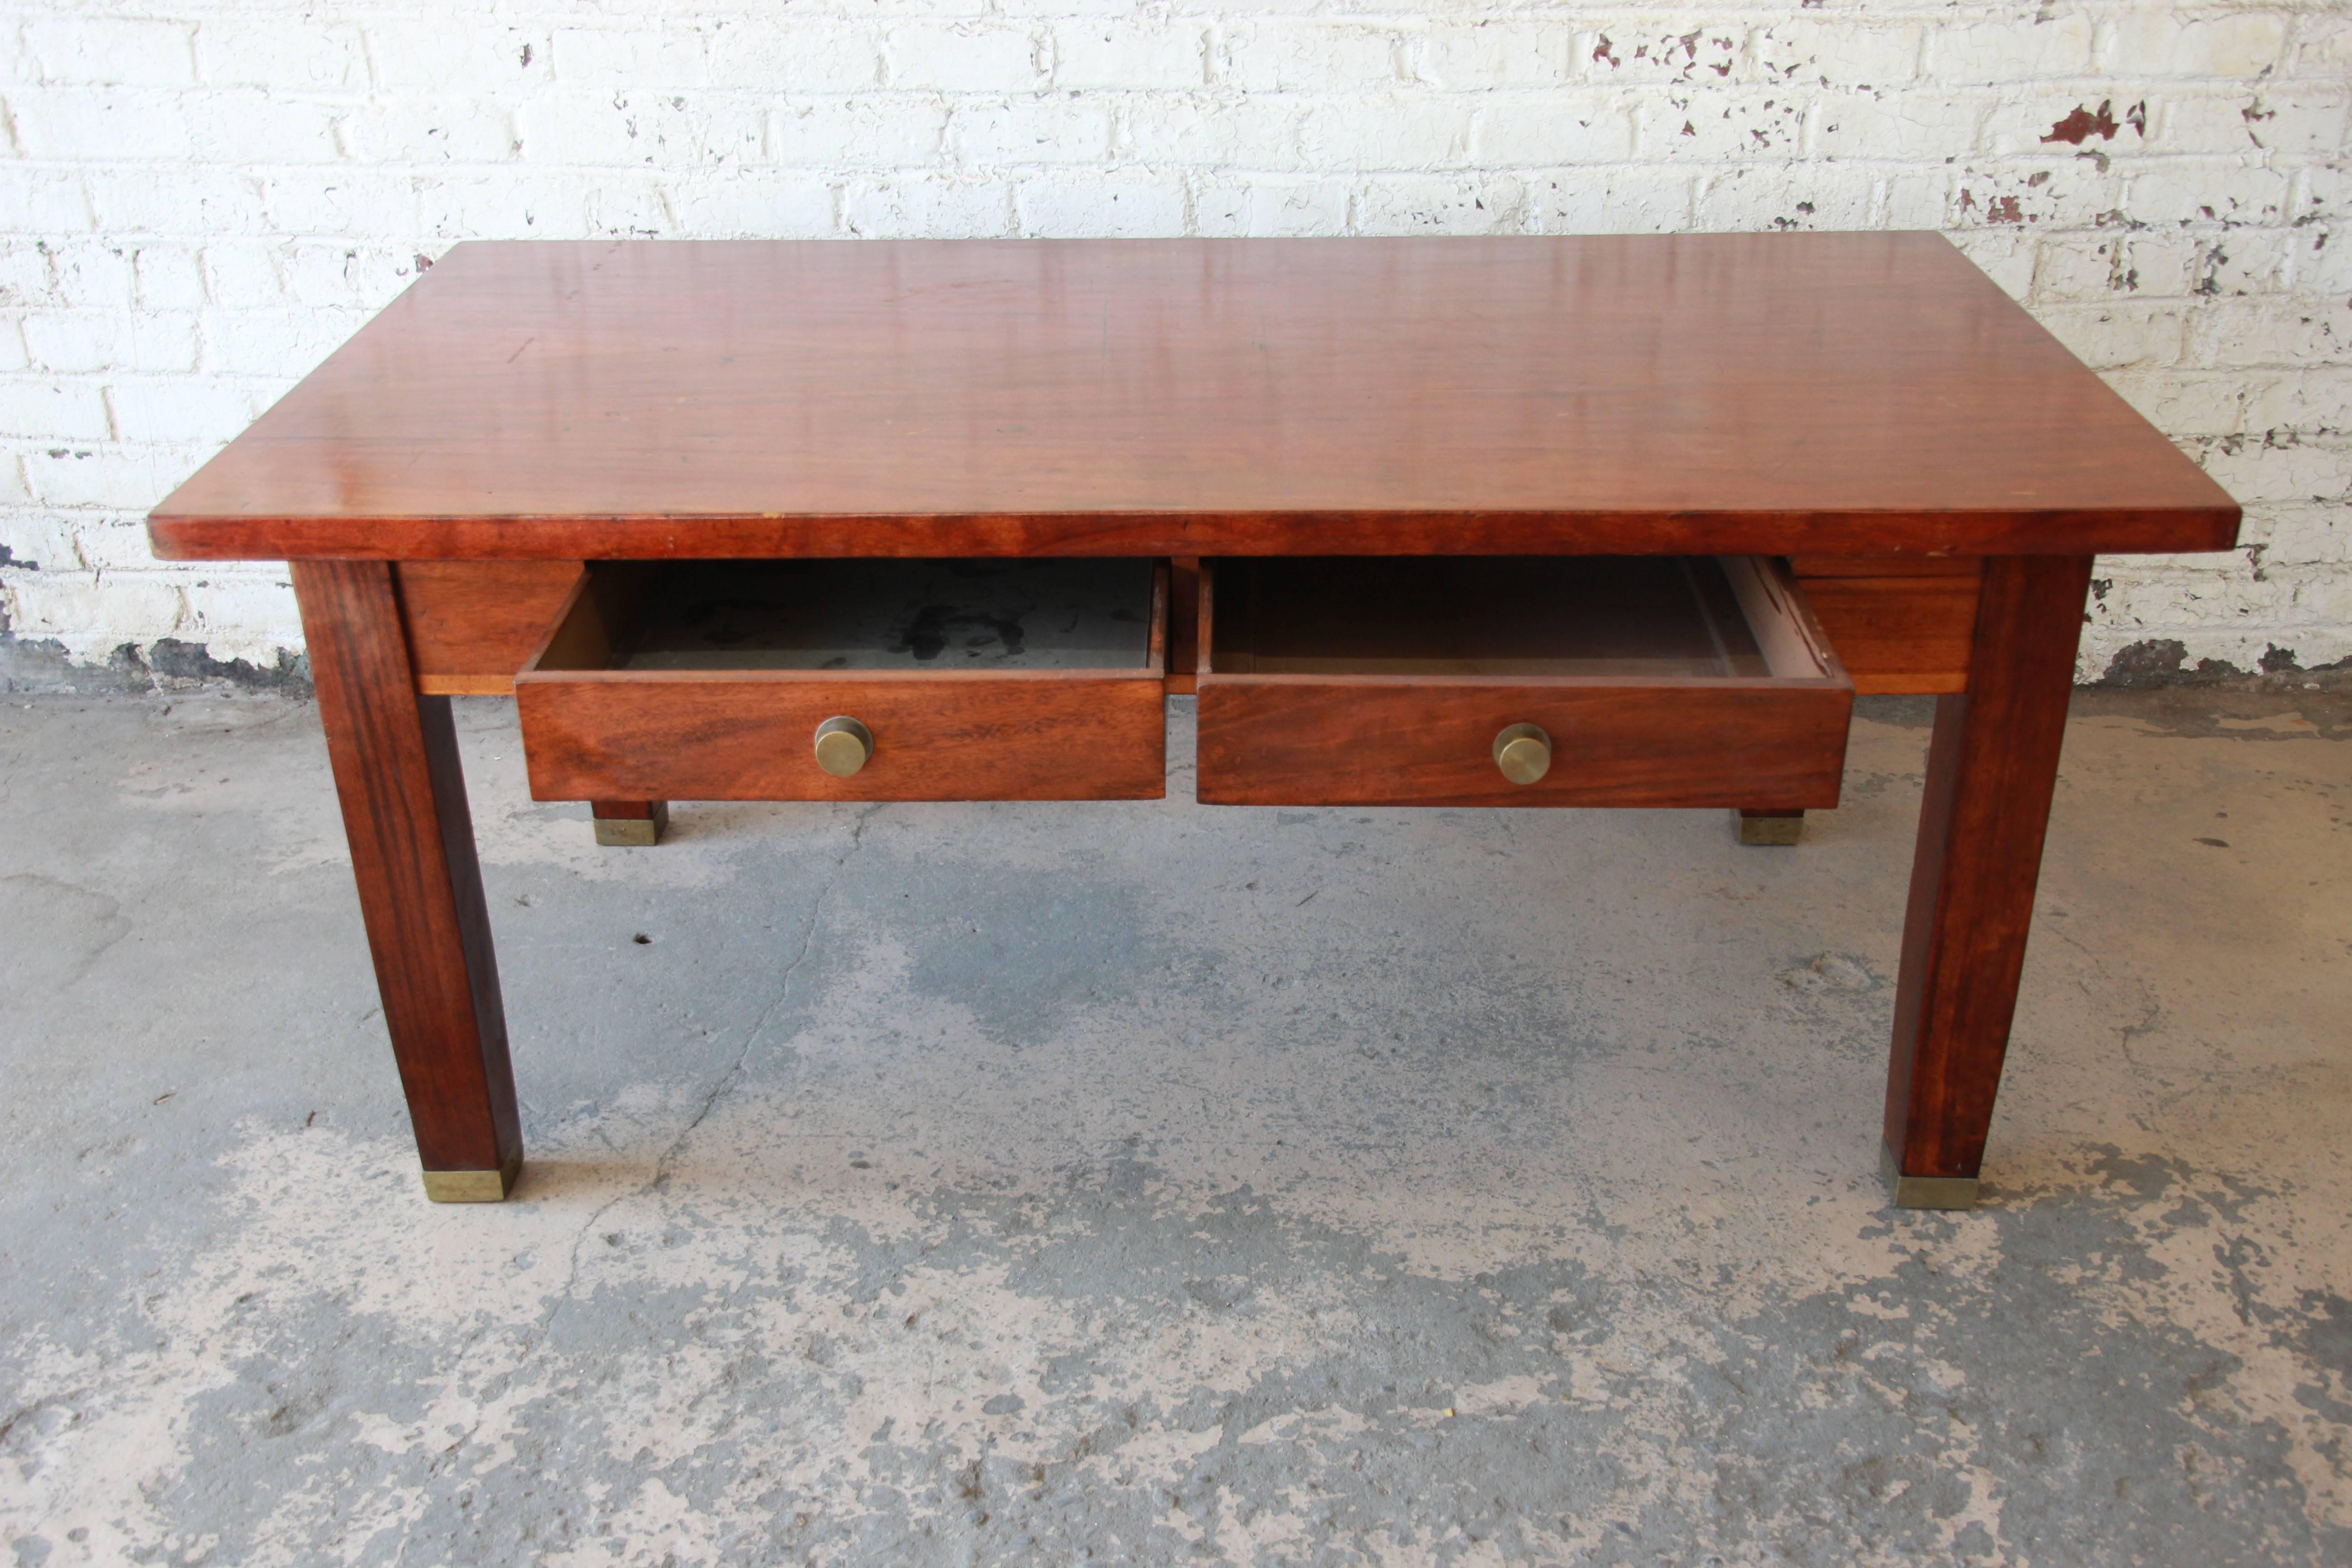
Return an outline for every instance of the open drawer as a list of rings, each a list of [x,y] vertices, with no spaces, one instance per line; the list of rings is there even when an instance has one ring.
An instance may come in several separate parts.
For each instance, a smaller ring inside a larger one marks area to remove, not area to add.
[[[869,560],[593,563],[515,684],[532,795],[540,799],[762,799],[942,800],[1155,798],[1163,795],[1167,568],[1141,560]]]
[[[1199,798],[1208,803],[1824,808],[1837,804],[1853,689],[1782,561],[1748,557],[1442,557],[1420,558],[1230,559],[1203,563],[1200,589]]]

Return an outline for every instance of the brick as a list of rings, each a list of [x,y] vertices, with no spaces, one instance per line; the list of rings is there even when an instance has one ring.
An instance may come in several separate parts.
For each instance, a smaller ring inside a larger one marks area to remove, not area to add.
[[[646,96],[707,86],[707,64],[703,37],[683,24],[654,28],[559,28],[551,40],[554,77],[567,87]]]
[[[1396,86],[1401,80],[1397,58],[1402,37],[1397,32],[1356,22],[1274,18],[1238,24],[1223,30],[1213,48],[1213,79],[1219,85],[1251,91],[1286,90],[1331,92]]]
[[[106,394],[120,438],[131,442],[226,441],[243,432],[268,402],[245,380],[209,377],[161,380],[119,376],[111,378]]]
[[[2313,79],[2339,83],[2352,74],[2352,16],[2320,15],[2307,10],[2298,17],[2281,75],[2292,79]]]
[[[1457,164],[1466,158],[1474,122],[1474,108],[1460,99],[1382,96],[1323,100],[1307,102],[1300,123],[1301,145],[1312,167],[1334,169],[1412,170]]]
[[[2085,75],[2091,70],[2095,33],[2091,20],[2079,15],[2054,15],[2046,11],[2032,22],[2004,19],[1969,24],[1948,23],[1929,28],[1925,38],[1924,73],[1927,78],[1954,84],[2030,81]]]
[[[1542,93],[1492,93],[1480,95],[1473,141],[1475,162],[1486,166],[1535,167],[1622,163],[1633,156],[1634,142],[1632,116],[1618,94],[1546,92]]]
[[[1973,160],[1954,169],[1952,205],[1944,224],[1955,228],[2002,227],[2053,230],[2087,216],[2109,214],[2124,206],[2127,184],[2124,163],[2112,161],[2103,169],[2095,160],[2067,159],[2037,161]]]
[[[2325,505],[2298,504],[2276,505],[2264,508],[2263,540],[2246,542],[2265,543],[2265,553],[2294,563],[2338,566],[2352,562],[2352,527],[2346,527],[2344,517],[2345,490],[2333,491]],[[2348,633],[2340,621],[2327,627],[2341,647]],[[2327,661],[2337,655],[2305,659],[2306,664]]]
[[[1520,233],[1528,230],[1527,188],[1524,180],[1510,175],[1478,173],[1448,176],[1401,174],[1364,179],[1356,184],[1351,226],[1361,234],[1383,235]]]
[[[849,236],[864,237],[995,237],[1014,233],[1010,191],[1000,181],[932,174],[850,181],[843,197],[842,225]]]
[[[47,303],[64,309],[118,308],[130,305],[134,295],[135,279],[129,249],[92,238],[45,244],[48,282],[44,298]]]
[[[2255,92],[2239,89],[2216,92],[2174,92],[2155,100],[2148,145],[2158,152],[2200,154],[2240,153],[2260,149],[2305,154],[2334,153],[2344,144],[2348,109],[2352,109],[2352,91]]]
[[[881,84],[882,68],[879,41],[866,29],[827,25],[775,25],[762,18],[736,24],[722,19],[713,23],[704,40],[706,80],[710,87],[771,95],[856,92],[875,89]]]
[[[883,53],[886,82],[895,89],[1004,92],[1029,90],[1045,86],[1039,36],[1026,28],[976,23],[946,26],[919,25],[895,26],[887,33]]]
[[[351,159],[363,163],[391,164],[482,163],[506,162],[519,156],[519,139],[511,114],[499,103],[472,99],[431,99],[404,95],[377,98],[343,111],[340,123],[343,142]]]
[[[1877,173],[1868,165],[1817,163],[1793,171],[1748,167],[1702,176],[1696,190],[1695,222],[1698,228],[1719,231],[1832,230],[1872,227],[1879,182]]]
[[[1662,92],[1640,95],[1634,111],[1636,144],[1643,160],[1715,164],[1744,161],[1794,159],[1801,154],[1806,132],[1806,104],[1795,95],[1746,89],[1736,91]]]
[[[0,375],[22,373],[31,369],[31,361],[17,323],[0,314]]]
[[[2284,22],[2276,14],[2255,11],[2182,18],[2168,6],[2125,12],[2110,24],[2099,52],[2101,70],[2125,77],[2252,78],[2280,62],[2285,40]]]
[[[1468,90],[1550,87],[1580,80],[1585,74],[1576,48],[1581,32],[1566,23],[1529,19],[1486,17],[1475,21],[1442,23],[1428,29],[1410,47],[1411,74],[1418,79],[1445,88]]]
[[[1064,96],[1036,95],[1008,100],[968,99],[957,102],[949,118],[946,144],[954,162],[965,167],[1036,164],[1099,163],[1108,155],[1112,124],[1108,109],[1098,101]]]
[[[516,134],[524,160],[563,167],[663,166],[716,157],[758,158],[761,154],[763,109],[739,97],[562,89],[536,94],[516,112]]]
[[[100,386],[94,381],[12,375],[0,378],[0,436],[75,442],[108,439],[112,434]]]
[[[199,161],[225,164],[258,164],[332,163],[343,157],[336,133],[337,110],[319,100],[289,98],[260,89],[235,89],[205,93],[192,102],[188,118],[190,153]]]
[[[450,26],[420,14],[364,27],[362,37],[373,82],[380,89],[413,89],[452,94],[470,92],[510,93],[553,79],[551,39],[547,29],[512,26]]]
[[[2209,367],[2293,367],[2352,361],[2352,300],[2252,299],[2218,299],[2201,302],[2193,314],[2189,341],[2191,363]]]
[[[102,654],[119,641],[171,635],[180,627],[183,605],[177,584],[161,574],[43,573],[10,574],[16,634],[23,637],[58,637],[77,655]]]
[[[1531,171],[1524,174],[1528,224],[1532,232],[1552,234],[1672,233],[1691,226],[1694,177],[1683,171],[1646,167],[1606,169],[1580,168],[1552,171]]]
[[[1809,147],[1814,154],[1832,158],[1940,159],[1975,147],[2003,102],[2000,96],[1988,93],[1958,93],[1931,89],[1911,91],[1825,93],[1817,99]]]
[[[194,316],[188,312],[78,311],[28,314],[18,323],[31,369],[51,373],[96,372],[130,369],[150,374],[195,369],[197,352]]]
[[[2239,500],[2247,504],[2282,502],[2341,503],[2352,500],[2352,438],[2315,437],[2308,440],[2291,436],[2268,442],[2256,436],[2216,444],[2202,461],[2207,471]],[[2310,559],[2300,552],[2284,552],[2294,558]]]
[[[2104,235],[2051,236],[2041,242],[2033,290],[2037,301],[2095,301],[2118,295],[2149,299],[2174,298],[2184,294],[2198,247],[2191,241],[2160,236],[2147,237],[2115,232]]]
[[[1138,22],[1129,16],[1060,22],[1050,29],[1053,62],[1052,82],[1056,88],[1116,90],[1188,89],[1202,88],[1207,79],[1208,29],[1197,22]]]
[[[132,264],[136,304],[144,310],[194,310],[207,302],[199,251],[191,247],[152,244],[140,246],[129,255]]]
[[[481,238],[578,237],[588,232],[587,192],[575,175],[554,170],[509,169],[488,174],[460,170],[416,182],[406,226],[391,226],[382,231],[389,237],[402,234],[431,236],[441,242]],[[322,208],[346,195],[331,187],[315,194]],[[331,224],[289,225],[314,234],[339,232]],[[343,231],[364,235],[372,231],[356,228]]]
[[[340,237],[399,239],[415,236],[419,226],[418,180],[405,174],[393,174],[352,167],[320,167],[315,169],[274,171],[257,180],[265,232],[289,236],[321,235]]]
[[[2289,184],[2283,174],[2232,160],[2170,160],[2131,174],[2123,209],[2136,221],[2153,224],[2273,223],[2279,221],[2286,203]]]
[[[1677,86],[1696,90],[1738,78],[1747,41],[1747,27],[1739,22],[1708,26],[1709,17],[1633,17],[1594,27],[1579,40],[1576,52],[1588,81],[1620,88]]]
[[[415,275],[414,248],[397,249],[338,242],[296,242],[286,245],[278,261],[285,300],[299,307],[378,309],[404,289]]]
[[[181,590],[185,607],[183,634],[205,643],[209,656],[224,661],[240,657],[264,666],[273,663],[276,648],[300,646],[301,635],[299,608],[292,590],[281,569],[264,572],[223,571],[208,565],[203,577],[185,584]]]
[[[788,100],[775,108],[769,125],[769,157],[777,163],[802,168],[886,169],[932,164],[941,156],[946,142],[948,110],[935,96],[867,94]]]
[[[194,40],[198,71],[206,82],[219,85],[260,87],[277,90],[314,91],[363,88],[368,82],[362,37],[357,28],[278,14],[257,20],[206,20],[197,28]]]
[[[1147,237],[1183,234],[1190,203],[1181,179],[1171,174],[1076,173],[1032,177],[1019,182],[1013,192],[1020,234],[1035,237]]]
[[[174,87],[192,83],[196,78],[191,27],[184,22],[86,16],[59,16],[30,20],[24,28],[24,51],[40,81],[56,84]]]
[[[206,444],[196,456],[185,448],[155,450],[145,453],[148,462],[140,489],[152,491],[152,500],[109,510],[80,507],[60,511],[59,516],[72,520],[75,554],[85,569],[103,574],[115,572],[152,573],[157,566],[146,531],[143,513],[184,480],[217,445]],[[205,563],[201,566],[171,568],[173,574],[245,569],[234,563]]]
[[[825,238],[838,233],[835,191],[832,180],[815,174],[761,169],[738,169],[720,173],[698,173],[670,181],[668,204],[681,230],[699,237],[763,238]]]
[[[244,170],[161,165],[90,168],[82,177],[99,226],[110,234],[125,237],[159,236],[182,238],[215,234],[242,233],[265,223],[262,179]]]
[[[2245,377],[2212,372],[2176,371],[2120,372],[2105,377],[2110,385],[2148,420],[2175,439],[2231,435],[2244,429],[2246,404],[2261,389],[2249,385]]]
[[[1194,226],[1200,234],[1214,237],[1284,237],[1334,236],[1347,232],[1349,194],[1344,183],[1334,179],[1263,174],[1252,176],[1223,173],[1196,180],[1193,189]]]
[[[1880,89],[1903,86],[1917,78],[1924,40],[1920,27],[1909,22],[1884,23],[1864,17],[1822,16],[1777,18],[1756,31],[1749,49],[1752,65],[1734,71],[1735,78],[1758,79],[1791,87],[1811,86]]]
[[[10,92],[8,106],[18,148],[28,156],[66,162],[132,163],[184,160],[194,150],[189,121],[182,98],[155,89],[120,87],[24,89]]]
[[[2352,433],[2352,366],[2336,365],[2249,379],[2243,428],[2252,434],[2277,431]]]
[[[61,511],[36,506],[24,481],[21,452],[0,453],[0,490],[5,490],[8,504],[0,510],[0,547],[5,547],[23,570],[29,564],[43,571],[71,572],[87,566],[77,549],[75,519]]]
[[[2175,364],[2182,356],[2185,330],[2183,307],[2176,303],[2129,300],[2105,305],[2043,306],[2035,311],[2038,320],[2077,357],[2095,370],[2151,369]]]
[[[2202,296],[2216,297],[2284,293],[2294,286],[2305,235],[2295,231],[2267,231],[2253,228],[2194,237],[2190,290]]]
[[[1303,170],[1309,166],[1302,142],[1307,109],[1297,100],[1285,96],[1217,93],[1198,95],[1142,95],[1125,105],[1120,133],[1122,153],[1143,163],[1265,171]]]
[[[0,163],[0,230],[15,234],[48,235],[85,230],[92,226],[92,215],[80,172],[72,170],[32,168]]]

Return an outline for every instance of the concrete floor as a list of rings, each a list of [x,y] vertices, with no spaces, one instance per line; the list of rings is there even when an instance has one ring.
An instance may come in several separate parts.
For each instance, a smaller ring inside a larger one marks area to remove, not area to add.
[[[1721,814],[1241,810],[1191,803],[1189,704],[1176,704],[1171,799],[1130,805],[681,806],[660,849],[597,850],[579,806],[530,805],[508,704],[460,704],[532,1160],[516,1202],[446,1208],[424,1203],[376,1006],[313,709],[270,697],[10,698],[0,718],[0,1536],[33,1563],[2308,1563],[2352,1562],[2352,702],[2158,692],[2078,701],[1983,1208],[1960,1216],[1890,1212],[1875,1176],[1885,1037],[1924,743],[1924,704],[1873,704],[1855,728],[1844,805],[1794,850],[1738,849]]]

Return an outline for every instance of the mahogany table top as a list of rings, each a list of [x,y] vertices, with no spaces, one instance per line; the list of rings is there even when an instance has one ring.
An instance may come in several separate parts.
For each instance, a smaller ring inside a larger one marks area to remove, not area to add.
[[[1065,553],[2067,553],[2225,549],[2240,515],[2228,495],[1937,234],[1865,233],[1400,239],[469,243],[457,247],[154,510],[150,531],[166,558],[443,558]]]

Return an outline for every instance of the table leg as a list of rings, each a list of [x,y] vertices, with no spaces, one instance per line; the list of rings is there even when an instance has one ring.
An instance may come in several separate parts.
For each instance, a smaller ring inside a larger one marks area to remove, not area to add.
[[[1973,1205],[2021,972],[2048,815],[2053,795],[2091,561],[2080,556],[1990,557],[1985,565],[1965,694],[1938,697],[1898,978],[1885,1130],[1885,1168],[1899,1207],[1966,1208]]]
[[[386,1022],[411,1115],[428,1197],[437,1201],[499,1201],[510,1191],[521,1166],[521,1140],[494,951],[447,698],[418,695],[391,568],[382,562],[297,562],[291,563],[311,667]]]

